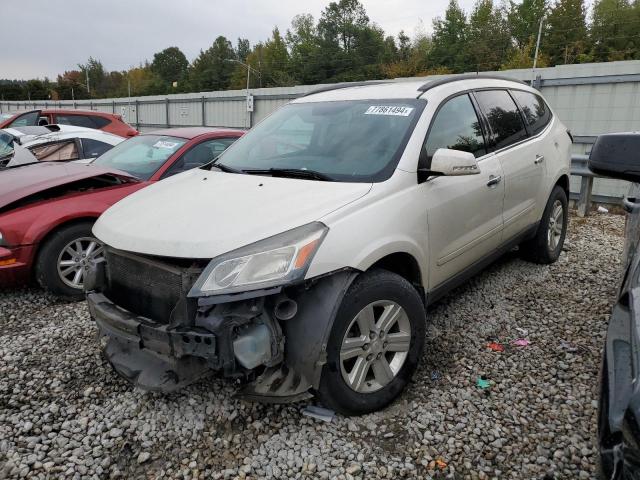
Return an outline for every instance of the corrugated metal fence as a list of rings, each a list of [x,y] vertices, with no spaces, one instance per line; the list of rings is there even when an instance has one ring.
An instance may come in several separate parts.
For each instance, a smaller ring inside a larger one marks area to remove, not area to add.
[[[579,154],[587,153],[597,134],[618,131],[640,130],[640,61],[622,61],[595,64],[569,65],[537,69],[535,74],[529,69],[492,72],[533,83],[543,94],[556,113],[571,130],[575,138],[574,153]],[[144,131],[152,129],[181,126],[218,126],[248,128],[291,100],[320,87],[320,85],[255,89],[251,90],[254,100],[254,112],[246,112],[246,92],[242,90],[96,100],[17,102],[0,101],[0,113],[37,108],[66,108],[98,110],[120,114],[129,123]],[[596,179],[593,190],[594,196],[621,198],[626,193],[628,185],[620,181],[605,179]],[[572,178],[572,193],[580,190],[580,178]],[[413,78],[396,81],[417,80]]]

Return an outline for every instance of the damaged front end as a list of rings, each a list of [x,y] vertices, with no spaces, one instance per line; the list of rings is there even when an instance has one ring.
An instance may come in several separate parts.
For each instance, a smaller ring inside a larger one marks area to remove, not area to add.
[[[309,281],[282,286],[273,285],[251,290],[200,296],[190,295],[211,269],[206,261],[161,258],[124,252],[107,247],[104,261],[97,262],[85,281],[90,312],[102,335],[106,337],[105,355],[117,373],[143,389],[164,392],[175,391],[203,377],[213,370],[222,372],[226,377],[243,379],[244,384],[239,394],[248,399],[275,402],[295,401],[308,397],[310,389],[318,387],[322,368],[326,360],[326,342],[340,302],[356,273],[352,271],[342,271]]]

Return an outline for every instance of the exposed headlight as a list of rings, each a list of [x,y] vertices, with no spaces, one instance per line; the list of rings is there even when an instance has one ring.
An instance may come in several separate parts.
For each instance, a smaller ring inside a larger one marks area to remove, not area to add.
[[[254,243],[215,258],[210,262],[189,292],[190,297],[231,293],[266,288],[293,283],[303,279],[316,252],[328,230],[326,226],[319,222],[314,222]]]

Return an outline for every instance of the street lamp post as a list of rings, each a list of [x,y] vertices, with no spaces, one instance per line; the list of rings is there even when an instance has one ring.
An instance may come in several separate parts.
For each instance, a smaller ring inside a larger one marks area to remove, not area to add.
[[[538,35],[537,39],[535,52],[534,57],[532,73],[532,81],[531,85],[534,86],[537,61],[539,49],[541,39],[543,24],[545,18],[544,14],[540,20]]]

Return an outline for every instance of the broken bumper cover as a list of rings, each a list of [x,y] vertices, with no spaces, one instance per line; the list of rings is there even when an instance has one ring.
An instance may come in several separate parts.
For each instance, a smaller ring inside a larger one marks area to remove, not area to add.
[[[167,392],[177,390],[203,377],[216,361],[216,339],[215,335],[202,329],[186,328],[172,328],[168,325],[155,323],[146,318],[137,316],[117,306],[101,293],[87,293],[87,300],[90,313],[101,333],[108,338],[105,354],[117,373],[138,386],[148,390]]]

